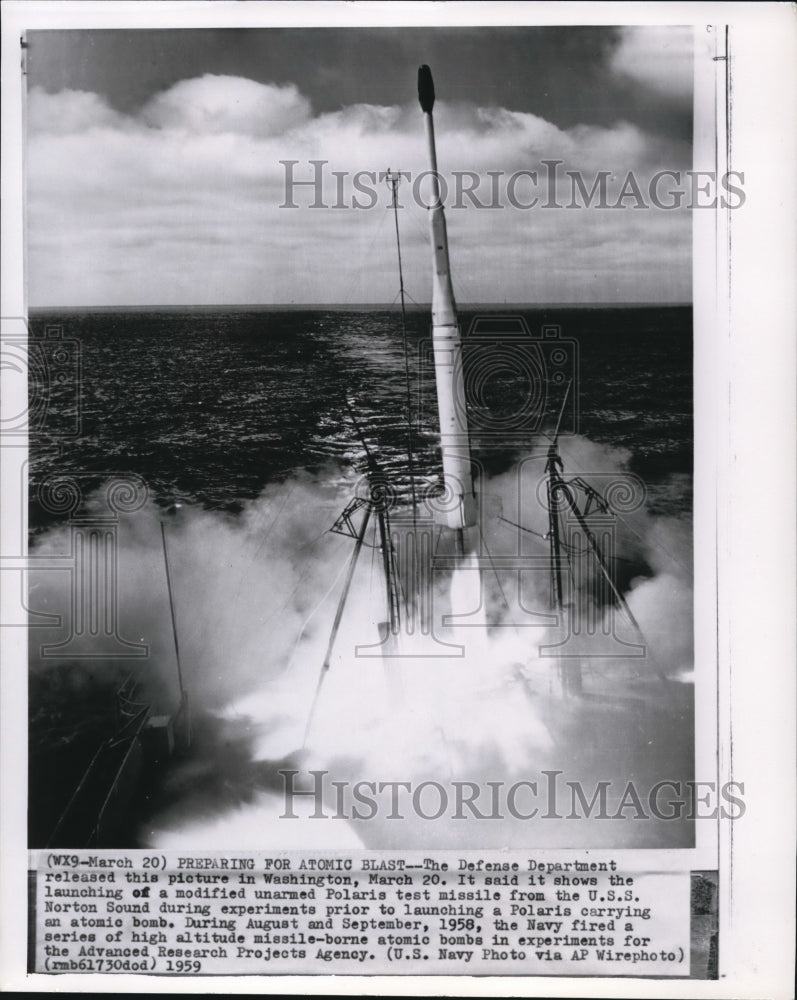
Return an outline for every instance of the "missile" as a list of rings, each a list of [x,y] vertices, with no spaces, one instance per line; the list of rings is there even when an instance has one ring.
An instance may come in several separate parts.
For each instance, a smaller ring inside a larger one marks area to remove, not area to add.
[[[460,532],[476,523],[477,511],[472,479],[469,438],[464,388],[461,341],[451,280],[446,224],[439,183],[432,111],[435,99],[434,84],[429,66],[423,65],[418,70],[418,95],[424,118],[432,193],[431,203],[428,207],[433,254],[433,282],[432,305],[433,348],[441,440],[445,497],[443,523]]]

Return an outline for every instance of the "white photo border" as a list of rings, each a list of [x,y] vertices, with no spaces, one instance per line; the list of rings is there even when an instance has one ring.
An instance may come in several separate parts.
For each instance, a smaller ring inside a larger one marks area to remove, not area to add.
[[[695,525],[709,525],[704,544],[695,530],[696,658],[710,657],[719,669],[716,690],[696,692],[696,702],[710,705],[714,721],[707,729],[697,724],[696,775],[744,781],[746,813],[742,821],[718,823],[693,850],[650,854],[684,868],[707,868],[717,858],[720,872],[720,980],[715,982],[506,977],[491,979],[460,977],[270,977],[168,978],[173,992],[350,993],[480,995],[615,996],[788,996],[793,966],[794,802],[794,391],[797,252],[794,245],[797,99],[794,84],[797,38],[788,4],[727,4],[347,3],[4,3],[3,12],[2,316],[25,317],[23,141],[24,99],[19,42],[23,30],[89,27],[226,27],[505,24],[693,24],[696,37],[710,37],[705,83],[713,87],[712,128],[694,150],[711,169],[744,171],[745,207],[731,214],[696,213],[694,265],[695,326],[712,332],[695,337]],[[2,933],[0,964],[3,987],[31,991],[52,990],[53,977],[25,974],[26,823],[27,669],[25,629],[3,629],[0,684],[2,816],[0,870]],[[17,539],[26,537],[25,448],[2,448],[2,554],[16,556]],[[165,984],[159,977],[98,976],[59,976],[59,990],[156,992]],[[24,388],[4,378],[2,406],[7,414],[24,408]],[[0,573],[0,602],[12,601],[10,574]]]

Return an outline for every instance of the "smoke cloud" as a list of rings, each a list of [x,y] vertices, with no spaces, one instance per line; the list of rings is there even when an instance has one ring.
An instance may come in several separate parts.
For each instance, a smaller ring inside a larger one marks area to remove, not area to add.
[[[195,718],[195,748],[166,776],[163,810],[144,824],[138,837],[152,846],[379,846],[550,844],[562,846],[688,844],[691,833],[684,824],[562,822],[430,822],[410,817],[403,822],[317,822],[311,798],[296,800],[300,820],[281,819],[285,804],[281,768],[323,769],[340,781],[533,781],[543,768],[555,767],[577,781],[691,779],[693,764],[692,647],[691,531],[688,523],[635,510],[618,519],[615,558],[626,570],[625,596],[642,634],[613,610],[610,654],[578,659],[584,687],[580,698],[562,694],[562,668],[552,648],[563,639],[550,610],[546,509],[538,493],[545,460],[530,454],[510,471],[482,483],[483,541],[455,572],[435,574],[434,635],[398,638],[401,656],[381,657],[378,624],[386,619],[380,553],[369,530],[326,672],[318,683],[353,541],[328,530],[351,496],[346,481],[331,489],[329,472],[270,485],[237,516],[186,507],[170,518],[154,504],[119,520],[118,532],[118,629],[125,640],[148,644],[149,657],[123,663],[140,677],[155,712],[175,712],[180,699],[159,523],[165,521],[182,670]],[[578,437],[563,444],[566,478],[624,471],[628,456]],[[70,574],[42,571],[32,574],[31,609],[60,613],[69,606]],[[68,612],[61,628],[31,629],[31,669],[40,676],[58,662],[40,656],[40,644],[61,641],[70,631]],[[39,537],[31,553],[38,558],[69,553],[69,526],[59,526]],[[535,555],[534,569],[521,573],[485,569],[484,556]],[[120,664],[98,660],[91,668],[98,676]],[[446,626],[445,619],[453,614],[468,625]],[[643,645],[644,656],[626,655]]]

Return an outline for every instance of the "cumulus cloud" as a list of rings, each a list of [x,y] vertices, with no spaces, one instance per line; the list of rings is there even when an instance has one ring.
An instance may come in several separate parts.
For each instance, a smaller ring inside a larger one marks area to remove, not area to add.
[[[38,88],[34,88],[29,95],[27,110],[28,114],[28,128],[33,133],[46,133],[60,135],[75,133],[83,133],[93,128],[110,127],[123,128],[127,119],[113,109],[96,93],[68,89],[55,94],[48,94]]]
[[[194,134],[236,133],[253,136],[279,135],[288,129],[306,122],[310,115],[310,102],[301,95],[295,85],[280,86],[261,83],[248,79],[226,75],[205,74],[201,77],[180,81],[164,92],[155,95],[142,110],[141,119],[147,124],[161,128],[181,129]]]
[[[678,29],[667,27],[634,26],[622,28],[620,44],[613,54],[612,67],[616,73],[629,77],[660,94],[684,101],[691,101],[693,90],[693,29],[689,27]]]
[[[389,166],[417,176],[426,169],[423,129],[417,107],[356,104],[317,116],[296,86],[275,86],[241,78],[207,75],[178,83],[154,97],[137,114],[121,115],[95,94],[73,91],[50,94],[34,89],[29,100],[28,234],[31,301],[33,305],[176,304],[392,301],[396,290],[395,251],[384,225],[388,188],[377,176]],[[440,102],[435,109],[439,158],[444,174],[472,171],[479,177],[479,200],[490,200],[487,171],[502,171],[502,209],[481,211],[448,192],[453,264],[461,301],[530,301],[663,300],[689,297],[689,213],[633,210],[525,211],[505,205],[506,178],[514,170],[541,170],[541,159],[561,159],[561,170],[583,170],[589,188],[595,171],[608,170],[616,182],[632,169],[643,179],[656,169],[688,169],[690,152],[621,121],[610,128],[586,124],[564,130],[532,114]],[[420,302],[428,296],[426,211],[412,200],[410,184],[402,184],[402,225],[409,293]],[[364,181],[375,193],[358,198],[373,211],[352,210],[354,173],[372,172]],[[310,160],[324,160],[321,199],[330,210],[310,209],[316,197]],[[304,184],[293,189],[296,209],[284,208],[288,173]],[[517,184],[518,197],[529,199],[528,177]],[[668,266],[669,284],[659,282],[663,256]],[[570,185],[563,173],[562,200],[570,201]]]

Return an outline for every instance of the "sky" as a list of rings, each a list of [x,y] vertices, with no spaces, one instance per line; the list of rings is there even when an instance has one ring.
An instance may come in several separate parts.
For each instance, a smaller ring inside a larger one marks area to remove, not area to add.
[[[393,28],[102,30],[37,31],[28,33],[27,180],[28,281],[30,306],[390,303],[398,292],[395,239],[387,186],[377,175],[388,168],[402,171],[399,220],[409,301],[428,302],[431,284],[425,186],[411,183],[427,167],[423,120],[416,96],[417,65],[430,64],[436,87],[435,121],[439,168],[449,188],[446,199],[454,290],[460,303],[686,302],[691,300],[691,216],[685,206],[669,211],[650,204],[649,181],[658,170],[687,171],[692,163],[692,45],[690,28]],[[607,171],[608,203],[615,204],[630,171],[643,197],[630,193],[617,208],[584,207],[584,196],[575,199],[568,171],[577,172],[589,191],[601,171]],[[551,159],[560,161],[554,199],[547,186]],[[320,178],[320,196],[310,183],[288,189],[291,177],[298,182]],[[473,187],[480,208],[456,186]]]

